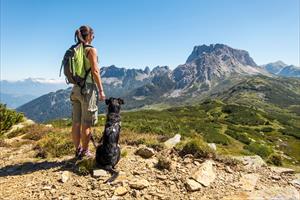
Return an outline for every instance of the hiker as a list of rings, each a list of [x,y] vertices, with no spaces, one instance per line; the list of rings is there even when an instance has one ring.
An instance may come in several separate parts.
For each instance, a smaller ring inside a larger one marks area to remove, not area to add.
[[[75,40],[79,45],[81,42],[83,49],[83,61],[86,73],[84,83],[84,87],[80,87],[78,84],[74,84],[70,97],[72,105],[72,139],[76,149],[75,157],[81,158],[84,156],[91,156],[88,145],[90,140],[91,126],[97,124],[98,114],[98,100],[101,101],[105,100],[105,96],[100,76],[98,63],[97,50],[90,45],[94,38],[94,33],[92,28],[88,26],[84,25],[77,29],[75,33]]]

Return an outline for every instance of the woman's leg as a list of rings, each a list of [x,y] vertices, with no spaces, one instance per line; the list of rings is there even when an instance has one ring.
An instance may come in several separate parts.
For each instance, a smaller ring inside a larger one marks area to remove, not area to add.
[[[73,123],[72,126],[72,139],[75,147],[77,150],[80,145],[80,130],[81,124],[79,123]]]
[[[90,139],[91,125],[85,124],[83,122],[82,127],[81,136],[82,144],[82,148],[84,151],[88,150],[88,146]]]

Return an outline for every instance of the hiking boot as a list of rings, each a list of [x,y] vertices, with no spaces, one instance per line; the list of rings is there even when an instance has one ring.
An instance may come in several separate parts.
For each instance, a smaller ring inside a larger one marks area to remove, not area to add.
[[[93,156],[89,150],[82,150],[78,158],[80,160],[85,157],[88,158],[92,158]]]

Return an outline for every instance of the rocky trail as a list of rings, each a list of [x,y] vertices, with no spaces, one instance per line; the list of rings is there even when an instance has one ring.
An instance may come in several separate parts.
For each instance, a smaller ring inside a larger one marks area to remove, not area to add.
[[[226,159],[204,160],[194,158],[191,154],[181,158],[175,150],[169,148],[159,152],[147,147],[121,146],[122,150],[127,152],[122,158],[116,168],[121,172],[119,176],[113,183],[107,184],[103,182],[111,176],[102,170],[94,170],[94,175],[81,175],[77,172],[74,159],[70,156],[52,159],[39,159],[34,157],[35,153],[32,144],[25,144],[18,148],[6,147],[0,147],[0,199],[10,200],[15,199],[59,199],[63,200],[72,199],[170,199],[215,199],[232,200],[249,199],[258,200],[262,199],[299,200],[300,182],[300,175],[290,169],[267,166],[263,160],[258,156],[237,157],[233,159]],[[240,160],[234,163],[233,160]]]

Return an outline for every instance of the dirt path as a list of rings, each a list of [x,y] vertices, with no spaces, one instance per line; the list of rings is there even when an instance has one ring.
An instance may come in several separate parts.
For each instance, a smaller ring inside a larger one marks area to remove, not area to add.
[[[155,166],[158,161],[158,152],[152,158],[146,159],[134,154],[137,148],[132,146],[122,146],[123,151],[126,150],[127,155],[123,157],[117,167],[120,172],[118,179],[111,184],[106,184],[102,183],[110,176],[105,175],[99,178],[95,178],[89,175],[83,176],[76,173],[74,162],[70,156],[57,159],[38,159],[34,157],[33,145],[27,144],[18,148],[4,147],[0,147],[0,199],[10,200],[15,199],[65,199],[168,199],[269,199],[273,198],[280,199],[300,199],[299,194],[299,185],[290,183],[299,175],[277,172],[273,172],[269,167],[263,166],[253,169],[246,167],[242,164],[229,167],[229,163],[217,161],[212,161],[212,170],[202,167],[209,162],[190,157],[182,158],[174,153],[164,155],[172,161],[172,170],[159,170]],[[202,179],[207,179],[212,182],[205,186],[196,182],[191,178],[202,168]],[[194,191],[190,191],[193,185],[199,188]],[[62,181],[62,176],[66,177],[66,180]]]

